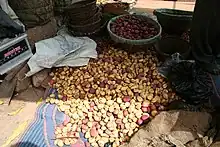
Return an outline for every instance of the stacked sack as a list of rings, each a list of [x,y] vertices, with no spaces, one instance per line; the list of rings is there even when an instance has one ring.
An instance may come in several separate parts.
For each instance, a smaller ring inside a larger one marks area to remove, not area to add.
[[[54,0],[54,9],[55,15],[58,14],[62,15],[64,11],[67,6],[71,5],[72,1],[73,0]]]
[[[68,21],[67,24],[69,30],[72,34],[77,36],[88,35],[95,33],[100,30],[101,24],[101,10],[96,4],[96,0],[84,0],[70,5],[65,11],[67,18]]]
[[[16,14],[19,18],[25,25],[27,28],[31,28],[36,26],[43,25],[49,22],[53,16],[53,0],[8,0],[9,4],[15,12]]]

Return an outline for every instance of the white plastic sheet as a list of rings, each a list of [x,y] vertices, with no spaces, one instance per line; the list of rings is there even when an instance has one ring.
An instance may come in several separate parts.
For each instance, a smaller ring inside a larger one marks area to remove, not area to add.
[[[30,76],[40,71],[45,68],[59,67],[64,66],[68,66],[72,67],[83,66],[88,64],[90,58],[97,58],[96,46],[97,46],[96,42],[87,37],[75,37],[71,36],[64,30],[58,32],[58,34],[56,37],[40,41],[35,44],[36,48],[36,52],[31,58],[28,62],[29,68],[30,66],[30,70],[26,75],[26,76]]]

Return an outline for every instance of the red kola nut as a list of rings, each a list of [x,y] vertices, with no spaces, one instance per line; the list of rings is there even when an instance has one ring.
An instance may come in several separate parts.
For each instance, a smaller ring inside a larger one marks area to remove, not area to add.
[[[143,120],[141,119],[140,118],[137,122],[138,125],[142,125],[143,124]]]
[[[149,113],[147,116],[146,114],[141,117],[141,118],[144,122],[146,120],[150,117]]]
[[[83,129],[82,128],[82,133],[84,133],[84,135],[87,131]]]
[[[49,82],[49,86],[50,84],[51,86],[56,82],[54,80],[50,80]]]
[[[93,103],[92,101],[90,104],[90,107],[94,107],[95,105],[94,101]]]
[[[94,111],[94,107],[90,107],[89,112],[93,112]]]
[[[124,102],[130,102],[131,98],[129,96],[125,96],[123,99]]]
[[[150,103],[148,101],[144,101],[142,104],[142,107],[149,107]]]
[[[98,130],[97,132],[96,128],[92,128],[90,132],[90,134],[92,137],[96,137],[98,134]]]
[[[141,108],[143,112],[148,112],[148,108],[147,107],[143,107]]]
[[[82,121],[83,124],[87,124],[88,123],[88,119],[87,118],[83,120]]]
[[[65,96],[63,96],[62,99],[63,101],[67,101],[67,97]]]
[[[107,115],[108,117],[112,116],[112,113],[108,112],[107,111]]]
[[[82,127],[83,130],[87,130],[88,128],[88,126],[83,124]]]
[[[85,145],[85,147],[90,147],[90,143],[86,142]],[[76,145],[72,146],[72,147],[76,147],[74,146]]]
[[[128,114],[128,111],[126,110],[123,111],[124,116],[125,118]]]

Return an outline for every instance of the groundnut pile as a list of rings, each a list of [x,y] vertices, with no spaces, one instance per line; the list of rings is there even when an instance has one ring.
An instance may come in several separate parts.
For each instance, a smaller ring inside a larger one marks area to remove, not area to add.
[[[128,15],[126,16],[120,17],[115,20],[110,26],[111,31],[117,35],[124,38],[129,39],[135,40],[146,39],[150,38],[158,34],[158,32],[154,26],[146,21],[146,20],[141,19],[137,16],[133,15]]]
[[[70,121],[61,127],[57,127],[55,132],[56,136],[55,144],[61,147],[65,145],[73,144],[79,136],[79,132],[82,132],[88,140],[91,145],[95,147],[103,147],[105,143],[112,142],[114,147],[118,146],[134,134],[138,129],[141,124],[153,117],[170,102],[176,99],[175,93],[168,87],[167,83],[158,73],[156,67],[158,63],[158,60],[151,50],[144,53],[128,54],[127,52],[111,48],[99,55],[98,59],[91,61],[87,66],[74,69],[69,67],[60,68],[51,73],[52,79],[51,86],[57,89],[59,93],[58,98],[60,99],[55,99],[55,95],[53,93],[47,100],[49,103],[58,105],[59,109],[70,117]]]

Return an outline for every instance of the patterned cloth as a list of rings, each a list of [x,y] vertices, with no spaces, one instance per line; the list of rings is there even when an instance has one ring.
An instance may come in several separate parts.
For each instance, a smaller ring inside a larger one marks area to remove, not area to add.
[[[55,147],[54,142],[55,137],[54,133],[55,131],[55,127],[61,125],[65,122],[69,122],[70,118],[62,112],[59,111],[56,105],[54,105],[43,103],[38,108],[34,120],[27,129],[19,142],[17,146],[20,147]],[[85,147],[89,146],[87,141],[82,133],[80,133],[80,137],[76,143],[70,146],[73,147]],[[53,89],[49,89],[49,94],[53,93],[57,96],[57,91]]]

